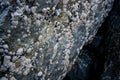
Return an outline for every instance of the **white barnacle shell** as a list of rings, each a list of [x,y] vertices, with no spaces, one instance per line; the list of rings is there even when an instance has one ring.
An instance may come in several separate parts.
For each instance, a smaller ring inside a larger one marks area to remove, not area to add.
[[[32,50],[32,48],[28,48],[27,51],[27,53],[30,53]]]
[[[52,3],[52,0],[47,0],[46,3],[48,4]]]
[[[44,38],[43,37],[41,34],[38,38],[39,42],[40,41]]]
[[[66,13],[70,18],[72,15],[72,13],[70,11],[66,11]]]
[[[3,76],[0,80],[8,80],[8,78],[4,77]]]
[[[63,0],[63,4],[67,4],[69,0]]]
[[[38,71],[38,76],[43,76],[41,75],[43,74],[41,70],[39,73]]]
[[[37,26],[40,26],[41,25],[41,21],[40,20],[36,20],[36,22],[35,22]]]
[[[20,48],[18,49],[16,54],[19,55],[23,54],[23,50],[25,49],[22,48]]]
[[[32,9],[31,10],[33,13],[36,12],[37,7],[35,6],[30,8]]]
[[[58,48],[58,43],[56,43],[54,47],[54,53],[56,53]]]
[[[16,10],[16,12],[14,12],[14,16],[21,16],[23,13],[23,8]]]
[[[46,13],[48,11],[47,8],[43,8],[42,11],[44,13]]]
[[[30,12],[30,10],[28,5],[27,5],[24,7],[27,12]]]
[[[4,63],[3,63],[5,67],[6,65],[8,68],[8,64],[10,63],[11,56],[5,56],[4,59]]]
[[[17,26],[18,25],[18,21],[16,20],[17,21],[13,21],[11,22],[13,26]]]
[[[4,44],[3,47],[4,49],[8,49],[10,47],[6,44]]]
[[[16,78],[15,77],[11,77],[10,80],[16,80]]]

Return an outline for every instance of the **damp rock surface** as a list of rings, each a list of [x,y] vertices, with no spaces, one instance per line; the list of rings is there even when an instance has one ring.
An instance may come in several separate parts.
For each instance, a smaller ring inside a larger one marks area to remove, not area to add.
[[[19,0],[13,1],[15,0],[11,0],[7,1],[2,1],[0,4],[0,12],[1,10],[0,17],[0,79],[4,79],[9,80],[9,79],[18,80],[61,80],[71,68],[71,67],[79,53],[85,43],[92,39],[92,38],[96,33],[101,24],[104,20],[108,13],[111,9],[113,1],[114,0]]]
[[[92,42],[84,46],[74,64],[71,69],[63,80],[120,80],[120,47],[120,7],[120,0],[115,0],[112,8],[109,14],[105,20],[100,28],[99,28],[97,33],[94,38]]]

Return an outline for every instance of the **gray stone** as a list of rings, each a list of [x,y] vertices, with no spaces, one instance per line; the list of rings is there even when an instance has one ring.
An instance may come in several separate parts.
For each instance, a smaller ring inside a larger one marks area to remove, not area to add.
[[[99,29],[97,33],[92,42],[84,46],[84,47],[80,53],[75,63],[72,67],[72,68],[63,80],[120,80],[120,47],[120,7],[120,0],[115,0],[112,9],[107,17],[100,28]]]
[[[2,38],[9,46],[9,52],[12,54],[9,54],[12,58],[14,65],[15,63],[15,68],[13,72],[9,71],[9,73],[13,73],[12,75],[8,74],[8,76],[12,76],[16,78],[18,80],[32,80],[36,79],[45,80],[61,80],[71,68],[71,67],[79,53],[79,50],[81,50],[84,44],[90,40],[92,40],[92,37],[96,34],[97,30],[101,25],[105,17],[106,17],[112,6],[113,0],[101,0],[101,2],[94,2],[97,0],[86,1],[88,0],[69,0],[61,2],[60,0],[54,1],[56,0],[51,0],[54,2],[49,3],[45,1],[49,1],[47,0],[22,0],[20,1],[18,0],[17,4],[14,4],[15,0],[11,2],[10,6],[12,6],[12,11],[6,15],[11,15],[11,17],[3,23],[0,27],[0,38]],[[6,32],[7,31],[10,30],[11,32],[9,37]],[[59,10],[60,13],[56,15],[56,10]],[[8,55],[8,54],[6,54],[2,53],[1,56]],[[30,8],[27,11],[26,8]],[[33,49],[31,50],[27,50],[31,48]],[[27,52],[29,53],[31,54],[27,54]],[[38,72],[42,72],[42,74],[40,73]],[[14,21],[19,21],[17,22]],[[18,56],[16,57],[13,56]]]

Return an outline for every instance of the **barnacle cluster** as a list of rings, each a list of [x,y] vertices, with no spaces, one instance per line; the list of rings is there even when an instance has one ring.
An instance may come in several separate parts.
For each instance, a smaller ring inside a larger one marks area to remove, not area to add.
[[[85,0],[33,0],[16,0],[16,4],[12,7],[13,11],[10,12],[11,17],[9,21],[2,25],[0,28],[4,28],[5,32],[1,32],[0,41],[0,73],[5,75],[0,76],[2,80],[16,80],[18,75],[20,76],[25,75],[23,76],[31,75],[32,79],[36,79],[41,78],[41,80],[49,80],[49,79],[53,80],[54,79],[50,75],[60,71],[59,75],[65,75],[65,74],[77,55],[84,44],[88,39],[89,38],[95,34],[93,29],[94,28],[96,28],[95,31],[102,21],[104,17],[110,9],[110,8],[105,9],[105,6],[110,7],[113,1],[114,0],[89,0],[91,1]],[[100,3],[103,6],[99,8]],[[58,79],[61,79],[61,76],[59,76]],[[30,72],[34,72],[34,76],[32,73]],[[23,77],[23,80],[27,79]]]

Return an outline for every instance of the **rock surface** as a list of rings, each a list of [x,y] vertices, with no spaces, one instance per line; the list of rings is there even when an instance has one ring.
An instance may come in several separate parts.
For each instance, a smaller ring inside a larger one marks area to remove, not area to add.
[[[113,7],[108,16],[105,20],[104,22],[98,31],[96,35],[91,43],[86,45],[82,50],[79,55],[78,58],[73,66],[71,70],[66,76],[64,79],[65,80],[120,80],[120,0],[115,0],[114,3]]]
[[[15,0],[8,0],[10,1],[5,1],[1,3],[0,4],[1,9],[0,18],[0,76],[2,80],[6,79],[23,80],[61,80],[71,68],[72,65],[79,53],[83,46],[88,40],[92,40],[92,38],[96,33],[98,29],[101,25],[104,19],[107,15],[111,8],[113,1],[114,0],[19,0],[13,1]]]

